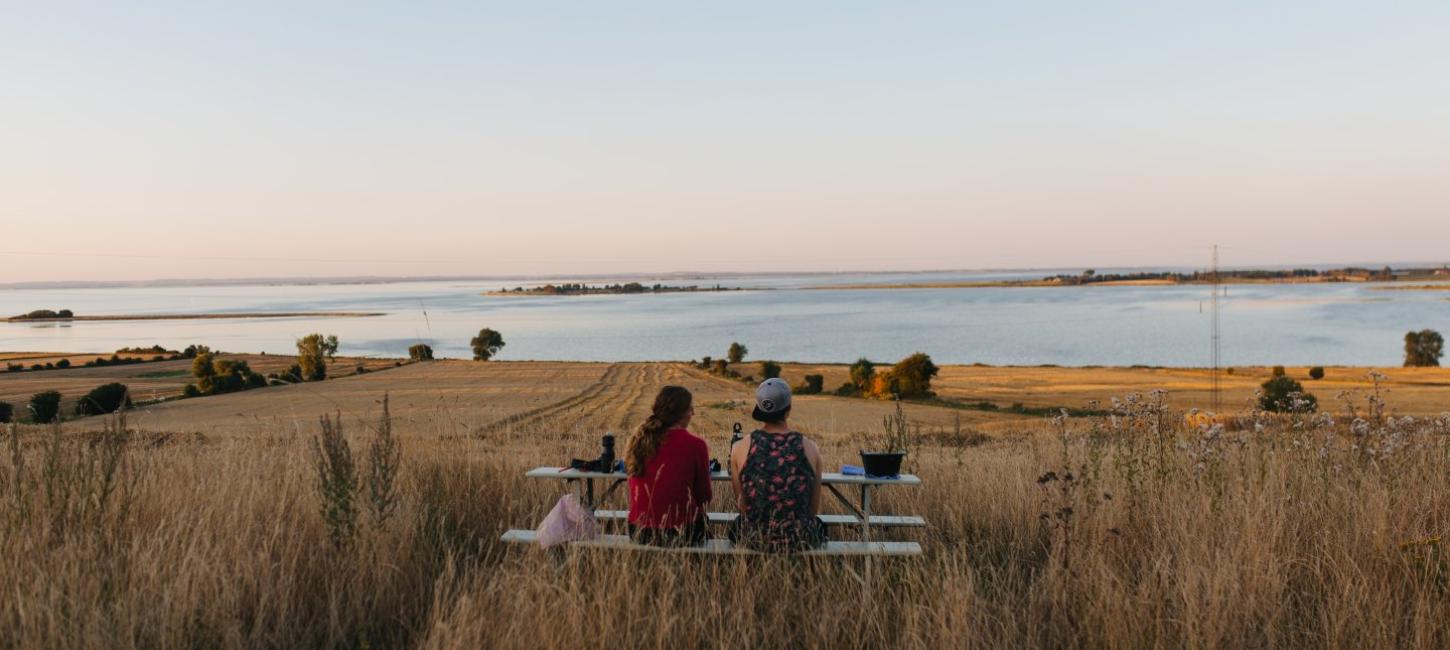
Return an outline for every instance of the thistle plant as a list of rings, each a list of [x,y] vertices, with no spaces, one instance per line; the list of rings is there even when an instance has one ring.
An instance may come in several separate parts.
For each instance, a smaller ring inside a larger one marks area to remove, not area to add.
[[[384,525],[397,506],[398,494],[396,480],[400,462],[400,450],[398,442],[392,431],[388,397],[385,393],[382,404],[382,415],[368,450],[367,487],[367,505],[374,524],[380,527]]]
[[[317,476],[316,486],[320,501],[321,514],[329,529],[329,535],[335,546],[346,546],[352,539],[356,530],[358,478],[351,448],[344,434],[339,412],[335,420],[325,415],[320,418],[321,434],[313,440],[313,458]]]

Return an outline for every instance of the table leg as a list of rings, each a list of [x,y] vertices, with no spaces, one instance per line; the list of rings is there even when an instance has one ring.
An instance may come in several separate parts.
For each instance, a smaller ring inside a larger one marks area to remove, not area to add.
[[[860,510],[862,535],[862,541],[870,541],[870,486],[864,484],[860,486],[861,501],[860,499],[861,506]]]
[[[870,523],[870,486],[864,484],[860,486],[861,503],[862,542],[871,542]],[[872,555],[866,554],[864,562],[864,588],[869,591],[872,576]]]
[[[584,504],[590,513],[595,509],[595,497],[594,482],[593,478],[585,478],[587,496]]]

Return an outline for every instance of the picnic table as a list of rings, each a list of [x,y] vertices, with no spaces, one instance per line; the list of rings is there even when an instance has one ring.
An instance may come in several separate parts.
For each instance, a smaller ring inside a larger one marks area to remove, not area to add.
[[[822,484],[851,515],[821,515],[822,522],[831,526],[859,526],[862,542],[872,543],[871,527],[925,527],[924,518],[917,516],[889,515],[872,514],[872,493],[885,486],[919,486],[922,482],[916,475],[904,474],[891,478],[854,475],[829,472],[822,474]],[[598,509],[629,478],[625,472],[601,472],[555,467],[538,467],[524,474],[528,478],[563,481],[575,488],[584,507],[594,510],[597,519],[618,520],[627,518],[627,511]],[[727,523],[738,517],[737,513],[709,512],[706,519],[711,523]],[[727,471],[712,472],[712,482],[728,482],[731,477]],[[860,499],[852,500],[843,491],[852,492],[852,487]],[[916,553],[920,553],[919,544],[903,543],[915,548]],[[509,541],[522,541],[515,535]],[[605,484],[601,493],[598,484]]]

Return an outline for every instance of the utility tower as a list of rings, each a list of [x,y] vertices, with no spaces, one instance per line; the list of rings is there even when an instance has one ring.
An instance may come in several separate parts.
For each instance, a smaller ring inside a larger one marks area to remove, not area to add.
[[[1212,248],[1212,256],[1211,279],[1212,286],[1211,307],[1211,410],[1215,415],[1219,413],[1221,405],[1220,398],[1221,385],[1220,374],[1221,357],[1220,334],[1220,286],[1218,244],[1214,244]]]

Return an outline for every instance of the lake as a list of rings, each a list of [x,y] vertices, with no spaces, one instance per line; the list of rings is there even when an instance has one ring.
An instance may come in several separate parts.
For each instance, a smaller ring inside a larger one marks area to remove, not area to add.
[[[906,275],[766,276],[665,282],[761,288],[753,291],[630,295],[491,297],[482,293],[527,281],[434,281],[390,283],[0,290],[0,314],[13,315],[41,308],[70,309],[81,315],[168,313],[333,311],[386,312],[378,317],[43,323],[0,323],[0,351],[109,352],[121,347],[159,344],[175,350],[196,342],[226,351],[291,353],[297,338],[313,331],[339,336],[342,355],[405,356],[409,345],[429,342],[438,357],[470,357],[468,341],[483,326],[501,331],[507,343],[499,359],[572,360],[676,360],[722,355],[733,340],[748,345],[751,359],[845,363],[862,356],[887,362],[921,350],[941,363],[1206,366],[1210,358],[1208,286],[801,290],[806,286],[871,282],[931,282],[1042,277],[1046,272],[1018,271],[993,273],[923,273]],[[1221,314],[1223,359],[1227,365],[1399,365],[1406,330],[1430,328],[1450,333],[1450,291],[1379,291],[1375,284],[1229,285]]]

